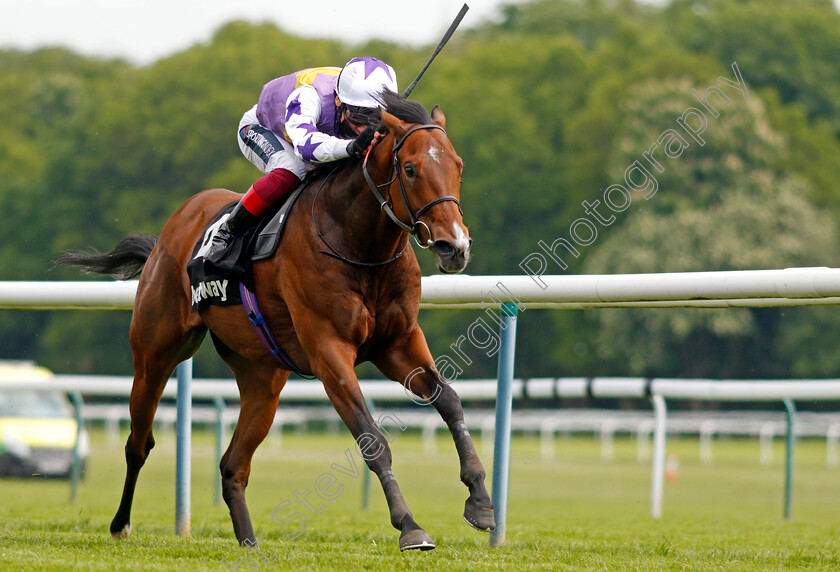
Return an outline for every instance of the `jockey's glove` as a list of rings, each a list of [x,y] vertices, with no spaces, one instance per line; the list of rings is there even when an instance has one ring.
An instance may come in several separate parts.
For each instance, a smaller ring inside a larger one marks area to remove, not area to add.
[[[374,126],[369,126],[350,143],[347,148],[348,153],[351,158],[358,159],[362,158],[373,140],[376,130]]]

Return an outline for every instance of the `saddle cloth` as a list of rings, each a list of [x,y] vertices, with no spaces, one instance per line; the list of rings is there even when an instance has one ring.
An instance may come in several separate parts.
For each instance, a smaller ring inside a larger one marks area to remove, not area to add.
[[[226,252],[224,258],[215,264],[207,261],[204,257],[214,237],[222,223],[226,220],[237,203],[233,202],[222,208],[213,219],[194,248],[187,270],[191,286],[191,311],[197,311],[212,305],[233,305],[242,303],[239,286],[241,281],[253,291],[252,274],[252,262],[270,258],[275,252],[278,246],[288,218],[288,214],[306,186],[305,182],[283,200],[272,206],[260,219],[257,223],[240,236],[236,237]]]

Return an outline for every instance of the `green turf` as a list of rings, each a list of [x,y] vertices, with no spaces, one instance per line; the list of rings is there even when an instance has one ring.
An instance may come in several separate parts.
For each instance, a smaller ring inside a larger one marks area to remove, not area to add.
[[[107,529],[119,499],[124,473],[121,444],[107,444],[103,434],[95,432],[88,472],[75,503],[69,503],[67,481],[0,480],[3,519],[0,523],[0,570],[556,570],[840,570],[836,540],[840,531],[840,469],[826,467],[824,440],[798,442],[792,520],[782,520],[783,450],[779,442],[773,466],[760,466],[758,442],[749,440],[715,442],[713,463],[699,464],[697,440],[669,441],[669,453],[679,457],[679,478],[666,484],[662,519],[650,518],[650,465],[637,462],[634,440],[617,440],[615,461],[601,462],[598,441],[587,438],[557,439],[555,460],[541,461],[538,439],[523,437],[514,439],[506,546],[488,549],[487,535],[470,529],[460,517],[467,491],[458,480],[458,464],[452,443],[440,436],[437,453],[427,457],[417,436],[398,434],[392,444],[395,473],[416,519],[438,544],[435,551],[399,553],[397,532],[390,527],[381,488],[373,486],[370,510],[361,512],[361,480],[332,471],[331,463],[347,464],[344,451],[353,444],[348,435],[283,435],[281,443],[268,441],[259,449],[253,465],[248,500],[263,557],[236,545],[226,507],[213,505],[215,459],[210,435],[194,434],[191,538],[174,536],[174,443],[171,435],[162,437],[140,476],[133,514],[133,535],[126,541],[112,541]],[[305,530],[295,540],[286,537],[300,522],[281,527],[272,522],[272,511],[286,499],[296,508],[279,509],[278,521],[303,507],[295,502],[294,491],[314,490],[316,479],[326,471],[338,475],[338,482],[328,490],[339,497],[326,504],[311,493],[312,504],[324,512],[309,517]],[[490,473],[493,459],[485,458],[485,465]]]

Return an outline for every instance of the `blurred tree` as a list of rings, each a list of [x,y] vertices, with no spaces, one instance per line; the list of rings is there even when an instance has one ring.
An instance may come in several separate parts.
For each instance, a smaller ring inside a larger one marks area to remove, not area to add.
[[[840,340],[836,326],[840,321],[840,306],[815,306],[802,308],[786,308],[781,312],[776,343],[772,349],[779,359],[787,365],[789,376],[797,378],[837,378],[840,371],[840,354],[837,350]]]
[[[625,223],[610,231],[597,251],[583,264],[586,273],[674,272],[755,269],[813,265],[838,259],[836,225],[830,216],[809,203],[806,182],[779,169],[785,141],[769,127],[764,106],[754,94],[747,103],[733,94],[731,107],[720,107],[721,115],[716,120],[708,114],[708,126],[702,137],[707,143],[701,147],[693,141],[679,158],[664,159],[665,172],[656,175],[660,190],[648,200],[636,195]],[[598,353],[608,358],[620,357],[629,373],[644,375],[687,375],[693,377],[751,377],[784,374],[787,368],[765,350],[777,335],[778,309],[734,309],[718,310],[678,309],[670,310],[617,310],[593,312],[591,317],[599,323]],[[688,81],[645,82],[635,89],[625,104],[631,118],[626,124],[610,162],[614,180],[621,180],[625,169],[664,131],[682,111],[697,104],[688,92],[694,85]]]
[[[655,17],[659,24],[667,27],[674,42],[695,53],[713,56],[725,66],[737,61],[752,89],[770,88],[764,97],[771,105],[771,119],[774,126],[790,137],[789,163],[812,182],[810,191],[838,217],[840,213],[840,186],[830,183],[840,167],[840,69],[837,62],[840,51],[840,14],[832,0],[673,0]],[[773,111],[775,99],[783,103],[788,113]]]
[[[837,55],[840,51],[840,14],[831,0],[673,0],[662,13],[663,22],[672,30],[673,39],[696,53],[712,54],[721,62],[737,61],[743,70],[748,70],[750,84],[757,87],[772,86],[785,103],[801,103],[810,118],[821,117],[832,121],[836,135],[840,135],[840,71],[837,65]]]

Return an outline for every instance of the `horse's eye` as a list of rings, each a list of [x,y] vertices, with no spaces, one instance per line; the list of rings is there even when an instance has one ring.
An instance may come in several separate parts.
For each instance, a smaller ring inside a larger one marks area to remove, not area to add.
[[[413,178],[416,176],[416,172],[414,167],[412,163],[407,163],[404,167],[404,171],[407,177]]]

